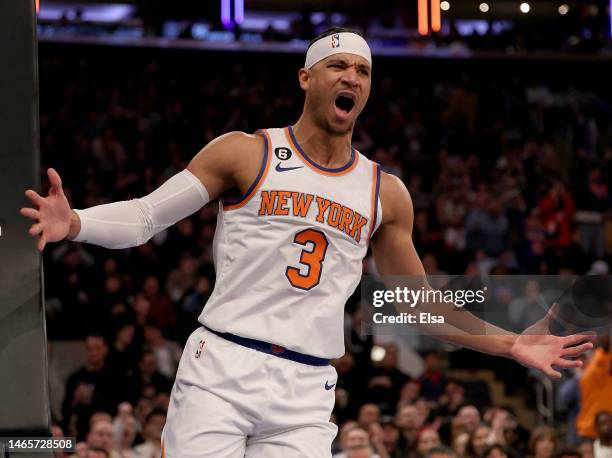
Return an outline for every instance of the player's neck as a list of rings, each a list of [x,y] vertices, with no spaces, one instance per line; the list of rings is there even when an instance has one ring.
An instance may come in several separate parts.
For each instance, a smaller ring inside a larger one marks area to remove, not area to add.
[[[300,147],[308,154],[309,158],[321,166],[329,168],[334,168],[341,167],[346,164],[350,160],[352,152],[351,144],[352,130],[345,135],[334,135],[326,132],[312,122],[302,117],[293,125],[293,132]]]

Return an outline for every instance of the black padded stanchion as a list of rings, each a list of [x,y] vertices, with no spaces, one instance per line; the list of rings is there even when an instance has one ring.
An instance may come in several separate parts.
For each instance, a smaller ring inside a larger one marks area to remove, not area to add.
[[[0,437],[13,436],[50,436],[50,417],[47,375],[47,354],[41,271],[41,257],[35,246],[35,240],[28,234],[29,222],[19,214],[19,209],[28,204],[24,190],[39,188],[38,89],[35,0],[1,0],[0,5],[0,251]],[[13,456],[52,457],[51,453],[21,453]]]

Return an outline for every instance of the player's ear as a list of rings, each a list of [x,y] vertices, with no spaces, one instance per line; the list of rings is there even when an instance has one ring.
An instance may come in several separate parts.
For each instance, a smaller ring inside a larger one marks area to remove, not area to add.
[[[298,73],[298,77],[300,86],[305,92],[308,89],[309,85],[310,74],[310,70],[309,70],[305,68],[301,68]]]

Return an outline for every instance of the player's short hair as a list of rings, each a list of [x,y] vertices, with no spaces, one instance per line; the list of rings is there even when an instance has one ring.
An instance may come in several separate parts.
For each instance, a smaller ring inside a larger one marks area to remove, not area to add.
[[[314,43],[322,38],[335,34],[340,33],[353,33],[362,36],[360,32],[352,29],[340,27],[331,27],[320,34],[314,38],[309,42],[308,48],[310,48]]]

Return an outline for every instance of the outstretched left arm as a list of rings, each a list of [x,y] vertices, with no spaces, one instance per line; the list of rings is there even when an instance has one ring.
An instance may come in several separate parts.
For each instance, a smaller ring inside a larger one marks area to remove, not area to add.
[[[565,358],[576,356],[592,348],[591,335],[579,335],[560,337],[551,335],[548,326],[557,308],[552,307],[546,317],[527,329],[519,336],[484,321],[466,310],[456,313],[457,309],[456,305],[443,302],[423,302],[417,305],[420,311],[443,315],[445,324],[417,324],[422,328],[443,340],[486,353],[513,358],[523,365],[536,368],[553,377],[562,376],[553,366],[567,368],[580,366],[582,362]],[[429,289],[422,263],[417,254],[412,240],[413,208],[410,196],[403,183],[397,177],[384,173],[381,177],[381,186],[382,222],[372,241],[372,248],[378,270],[384,276],[412,276],[424,286]]]

